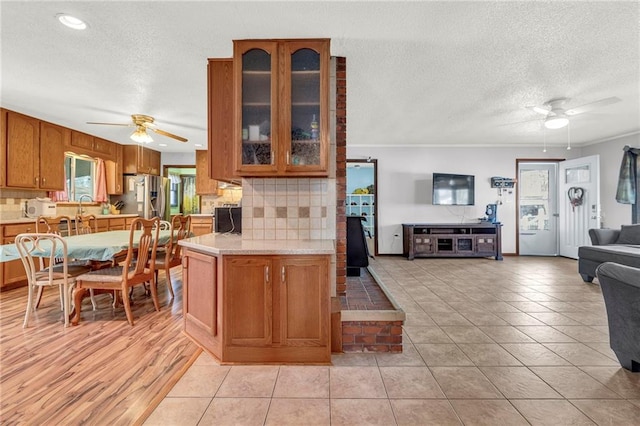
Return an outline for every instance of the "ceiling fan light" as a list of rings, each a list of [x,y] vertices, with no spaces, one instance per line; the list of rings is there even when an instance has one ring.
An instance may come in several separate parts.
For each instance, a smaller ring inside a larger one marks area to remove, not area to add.
[[[547,129],[559,129],[565,127],[569,122],[568,118],[563,115],[555,115],[557,116],[550,117],[545,120],[544,125]]]
[[[535,106],[531,108],[534,112],[536,112],[540,114],[544,114],[545,115],[549,113],[549,109],[544,108],[539,106]]]
[[[153,140],[149,134],[147,133],[145,128],[141,126],[140,126],[131,134],[130,139],[136,142],[141,143],[148,143],[153,142]]]
[[[56,15],[57,19],[64,25],[72,29],[79,30],[83,30],[87,28],[87,24],[80,19],[70,15],[62,13]]]

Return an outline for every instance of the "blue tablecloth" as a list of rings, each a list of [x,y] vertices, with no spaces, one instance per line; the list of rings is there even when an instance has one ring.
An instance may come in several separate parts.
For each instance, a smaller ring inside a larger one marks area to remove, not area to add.
[[[128,249],[130,232],[129,230],[123,230],[119,231],[112,231],[64,237],[67,244],[67,254],[70,259],[85,260],[107,261],[112,259],[114,255],[124,250]],[[8,244],[0,246],[0,262],[4,262],[19,259],[20,257],[15,244]],[[160,230],[158,245],[161,246],[166,245],[169,241],[171,231],[167,230]],[[139,235],[140,231],[136,231],[134,238],[134,248],[140,238]],[[48,256],[49,254],[43,252],[43,255]],[[59,257],[63,257],[60,250]]]

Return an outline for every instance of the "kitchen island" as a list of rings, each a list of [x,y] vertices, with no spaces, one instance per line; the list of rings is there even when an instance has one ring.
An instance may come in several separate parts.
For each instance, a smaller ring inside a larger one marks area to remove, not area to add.
[[[330,324],[330,279],[331,257],[335,251],[334,240],[243,240],[240,235],[208,234],[179,241],[183,249],[183,300],[184,330],[187,335],[222,363],[294,363],[329,364],[331,359]]]

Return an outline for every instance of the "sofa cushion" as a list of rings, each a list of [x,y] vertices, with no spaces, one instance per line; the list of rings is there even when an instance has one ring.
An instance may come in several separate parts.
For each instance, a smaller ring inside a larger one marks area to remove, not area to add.
[[[620,233],[616,242],[616,244],[640,244],[640,224],[635,224],[633,225],[622,225]]]
[[[609,262],[613,262],[635,267],[640,268],[640,245],[606,245],[604,246],[583,246],[579,247],[578,255],[580,259],[590,260],[594,260],[600,263]]]

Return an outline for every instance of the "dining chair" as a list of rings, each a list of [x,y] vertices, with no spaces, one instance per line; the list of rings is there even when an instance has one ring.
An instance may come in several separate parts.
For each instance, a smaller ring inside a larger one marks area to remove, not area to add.
[[[68,236],[72,235],[72,221],[70,217],[65,215],[54,217],[39,216],[36,221],[36,233],[51,233],[56,234],[62,236]]]
[[[91,214],[87,215],[83,215],[77,214],[75,217],[75,227],[76,235],[81,235],[85,234],[98,233],[97,220],[95,215]]]
[[[177,243],[190,235],[190,224],[191,218],[188,214],[187,216],[178,215],[173,217],[171,224],[171,237],[164,248],[163,252],[158,254],[155,265],[155,275],[157,284],[159,270],[165,270],[167,286],[172,299],[174,297],[174,293],[171,281],[170,269],[181,264],[181,246]]]
[[[24,233],[16,236],[15,244],[26,272],[28,287],[28,297],[23,329],[28,326],[31,313],[36,310],[40,302],[42,290],[45,286],[58,286],[65,326],[69,326],[70,304],[70,291],[78,275],[86,273],[89,269],[80,265],[69,265],[67,255],[67,248],[66,241],[59,235],[52,233]],[[40,259],[46,259],[48,265],[45,269],[40,268]]]
[[[118,265],[108,268],[92,271],[81,275],[76,278],[76,285],[74,293],[74,300],[76,308],[71,324],[75,325],[79,324],[82,299],[87,289],[119,290],[122,297],[127,318],[130,325],[134,325],[129,292],[133,286],[149,282],[153,301],[156,311],[160,311],[154,272],[157,246],[159,234],[159,218],[150,219],[134,218],[130,228],[129,244],[125,260]]]
[[[172,223],[168,221],[164,220],[160,220],[159,224],[160,230],[170,230],[172,225]]]

